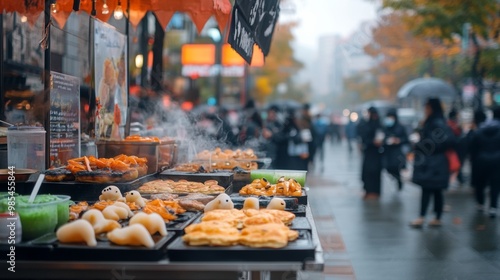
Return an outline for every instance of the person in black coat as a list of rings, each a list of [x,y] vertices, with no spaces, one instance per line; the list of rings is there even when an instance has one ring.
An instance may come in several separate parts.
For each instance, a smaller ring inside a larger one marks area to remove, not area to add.
[[[396,110],[390,110],[384,119],[384,135],[385,133],[383,160],[384,167],[390,175],[396,179],[398,187],[398,191],[402,189],[402,183],[400,171],[406,167],[406,157],[403,153],[402,146],[408,144],[408,137],[405,128],[399,123]]]
[[[456,143],[456,138],[451,129],[446,123],[441,103],[438,98],[429,98],[425,105],[425,114],[426,118],[423,123],[419,136],[413,135],[410,138],[416,143],[414,149],[415,154],[414,163],[414,169],[412,181],[422,188],[420,214],[419,218],[411,222],[410,226],[417,227],[421,227],[425,221],[425,218],[428,206],[432,196],[434,199],[434,205],[435,219],[429,222],[429,226],[441,226],[441,216],[443,211],[444,199],[443,191],[448,188],[450,175],[449,164],[446,154],[447,150],[452,149]]]
[[[378,199],[381,193],[381,182],[382,160],[382,155],[383,129],[380,123],[378,111],[373,107],[368,108],[369,120],[360,122],[357,128],[357,132],[361,140],[362,144],[363,161],[362,166],[362,179],[364,186],[365,194],[364,199]]]
[[[490,186],[490,207],[489,214],[492,218],[496,217],[497,211],[497,203],[500,190],[500,107],[498,107],[493,110],[493,119],[482,124],[478,130],[474,134],[471,144],[471,157],[474,161],[475,170],[480,173],[475,178],[475,194],[479,209],[484,208],[484,204],[485,200],[484,195],[484,189],[488,183]]]
[[[462,139],[461,143],[465,152],[464,156],[464,160],[468,158],[471,165],[470,186],[476,190],[476,186],[479,178],[477,177],[481,175],[480,167],[475,163],[477,162],[471,153],[474,147],[472,147],[472,141],[475,134],[481,125],[485,122],[487,117],[483,110],[479,110],[474,112],[472,125],[470,129]],[[479,207],[478,210],[480,211],[484,211],[484,207]],[[478,200],[478,205],[482,205]]]

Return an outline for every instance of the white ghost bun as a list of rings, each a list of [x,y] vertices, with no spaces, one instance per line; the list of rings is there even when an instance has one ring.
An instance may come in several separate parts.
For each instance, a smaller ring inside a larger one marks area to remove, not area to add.
[[[154,241],[146,228],[141,224],[134,224],[127,227],[116,229],[112,231],[107,233],[107,238],[113,243],[119,245],[140,246],[144,246],[150,248],[154,247]]]
[[[94,230],[91,224],[86,220],[79,219],[79,220],[74,221],[63,225],[57,230],[56,235],[58,240],[62,243],[80,243],[84,242],[89,246],[96,246],[97,243]]]
[[[146,205],[145,201],[142,197],[138,191],[130,191],[126,193],[126,202],[135,202],[138,206],[142,208],[143,207]]]
[[[219,209],[234,209],[234,204],[228,194],[222,193],[223,194],[219,194],[216,198],[205,205],[204,212],[208,212],[212,210]]]
[[[115,220],[116,221],[126,219],[128,218],[128,211],[124,208],[112,205],[108,206],[102,211],[103,216],[107,219]]]
[[[120,201],[124,201],[124,199],[120,190],[117,186],[111,185],[103,189],[100,196],[99,195],[99,200],[103,200]]]
[[[142,224],[148,231],[151,235],[155,234],[157,232],[161,234],[159,235],[166,236],[167,234],[167,230],[165,222],[162,217],[158,213],[154,213],[148,214],[143,212],[139,212],[130,219],[129,224],[129,225],[138,224]]]
[[[266,208],[268,209],[285,210],[286,206],[286,202],[282,199],[280,198],[276,198],[276,197],[272,199],[271,200],[267,206]]]
[[[102,213],[102,212],[96,209],[90,209],[83,214],[81,219],[86,220],[91,224],[94,230],[95,234],[99,234],[104,232],[108,232],[116,228],[120,228],[121,226],[117,221],[109,219],[106,219]]]
[[[244,200],[243,209],[243,210],[252,209],[258,210],[260,209],[259,202],[258,198],[254,197],[249,197]]]
[[[123,202],[117,201],[112,205],[115,206],[120,207],[126,209],[128,212],[128,217],[132,217],[134,214],[131,210],[129,206],[125,203]]]

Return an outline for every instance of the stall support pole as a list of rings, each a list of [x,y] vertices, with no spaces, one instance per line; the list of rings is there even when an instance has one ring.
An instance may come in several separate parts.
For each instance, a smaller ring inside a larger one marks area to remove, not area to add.
[[[4,65],[4,42],[5,38],[4,33],[3,16],[3,12],[1,15],[0,13],[0,30],[1,34],[0,39],[0,74],[1,72],[0,79],[0,104],[2,104],[2,106],[0,106],[0,119],[2,119],[6,120],[6,116],[4,114],[5,100],[4,95],[5,97],[4,79],[5,80],[4,74],[5,76]]]
[[[49,1],[45,1],[44,16],[44,32],[43,36],[46,36],[45,46],[44,53],[44,69],[43,73],[44,89],[44,100],[43,105],[44,118],[45,138],[45,168],[50,168],[50,91],[51,87],[50,78],[51,63],[50,38],[50,29],[51,11],[50,7],[53,1],[51,0]]]
[[[130,74],[129,67],[130,66],[126,65],[126,77],[127,105],[127,112],[126,121],[124,129],[124,137],[129,136],[130,134],[130,116],[132,112],[130,105]],[[127,49],[126,52],[127,61],[130,61],[130,42],[129,33],[130,35],[129,28],[129,21],[127,17],[125,19],[125,33],[127,42],[126,45]],[[130,12],[130,0],[127,0],[127,13],[129,16]]]

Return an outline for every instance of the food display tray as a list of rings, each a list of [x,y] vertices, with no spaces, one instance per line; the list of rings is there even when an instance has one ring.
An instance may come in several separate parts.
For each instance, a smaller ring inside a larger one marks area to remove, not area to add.
[[[230,195],[230,196],[235,208],[239,209],[243,208],[244,202],[248,197],[254,197],[258,199],[260,208],[266,208],[270,201],[271,201],[272,197],[264,196],[252,196],[254,195],[243,196],[239,194],[235,193],[234,193]],[[282,197],[282,198],[285,202],[286,203],[285,210],[290,211],[297,209],[300,204],[298,203],[298,199],[295,197]]]
[[[303,188],[302,192],[302,196],[278,196],[280,195],[274,196],[265,196],[247,195],[243,195],[239,194],[239,190],[238,192],[234,190],[234,192],[231,196],[236,198],[238,196],[243,198],[243,200],[248,197],[258,197],[260,202],[261,201],[269,201],[274,197],[276,197],[281,198],[285,200],[287,204],[287,208],[289,203],[293,202],[297,204],[307,205],[308,203],[308,198],[307,193]]]
[[[172,170],[166,170],[158,174],[159,179],[170,179],[175,181],[182,180],[186,180],[196,182],[204,182],[208,180],[214,180],[218,181],[219,185],[225,187],[230,186],[233,182],[233,173],[229,172],[212,172],[204,173],[188,172],[184,172]]]
[[[283,248],[255,248],[244,246],[213,247],[207,246],[187,246],[179,235],[171,244],[167,246],[167,254],[171,262],[183,261],[198,262],[220,262],[218,261],[228,262],[247,261],[264,262],[302,261],[314,259],[316,246],[313,241],[310,232],[306,230],[299,230],[299,236],[297,240],[289,242],[287,246]]]
[[[156,179],[156,174],[151,174],[149,175],[143,176],[129,182],[109,183],[98,184],[73,181],[61,182],[43,182],[40,188],[39,194],[63,194],[71,196],[71,200],[80,200],[95,201],[99,196],[104,188],[110,185],[114,185],[118,187],[123,194],[126,192],[136,189],[146,182],[152,180]]]
[[[147,248],[143,246],[122,246],[113,244],[107,240],[104,234],[97,236],[97,246],[91,247],[84,244],[63,244],[58,241],[54,232],[28,242],[16,245],[16,256],[20,260],[49,260],[72,261],[156,261],[165,257],[168,244],[175,240],[176,232],[169,232],[166,236],[152,235],[155,245],[153,248]]]

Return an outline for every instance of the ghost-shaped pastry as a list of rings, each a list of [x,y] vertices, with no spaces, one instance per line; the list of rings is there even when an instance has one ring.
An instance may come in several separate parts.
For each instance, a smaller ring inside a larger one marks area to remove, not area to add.
[[[124,199],[121,192],[119,188],[113,185],[110,185],[102,190],[100,197],[99,195],[99,200],[103,200],[120,201],[124,201]]]
[[[145,206],[146,204],[145,200],[142,197],[138,191],[130,191],[126,193],[126,202],[134,202],[141,208]]]
[[[222,193],[223,194],[219,194],[216,198],[205,205],[204,212],[207,212],[216,209],[234,209],[234,204],[228,194]]]
[[[112,231],[107,233],[107,237],[111,242],[119,245],[140,246],[144,246],[150,248],[154,247],[155,243],[148,231],[142,224],[134,224],[123,228],[115,229]]]
[[[58,240],[62,243],[80,243],[84,242],[89,246],[96,246],[97,243],[94,230],[90,222],[86,220],[80,219],[63,225],[57,230],[56,235]]]
[[[129,214],[127,210],[124,208],[112,205],[108,206],[102,211],[103,216],[107,219],[110,219],[116,221],[127,219]]]
[[[96,235],[104,232],[108,232],[116,228],[120,228],[121,226],[116,220],[106,219],[101,211],[100,211],[96,209],[90,209],[83,214],[81,219],[87,220],[92,226]]]
[[[245,199],[243,206],[243,210],[252,209],[259,210],[260,206],[259,207],[259,202],[258,198],[254,197],[249,197]]]
[[[272,199],[271,200],[267,206],[266,208],[268,209],[285,210],[286,206],[286,202],[282,199],[280,198],[276,198],[276,197]]]
[[[115,206],[120,207],[126,209],[128,212],[128,217],[132,217],[134,214],[131,210],[129,206],[125,203],[123,202],[117,201],[112,205]]]
[[[166,236],[167,234],[167,230],[165,222],[161,216],[157,213],[152,213],[148,214],[143,212],[139,212],[130,219],[129,224],[129,225],[138,224],[142,224],[148,231],[151,235],[155,234],[157,232],[161,234],[159,235]]]

